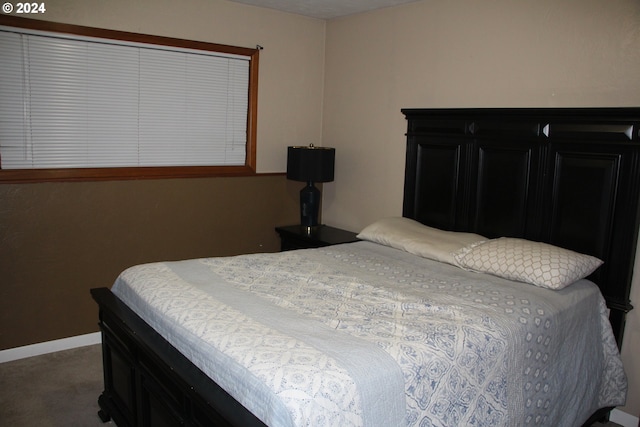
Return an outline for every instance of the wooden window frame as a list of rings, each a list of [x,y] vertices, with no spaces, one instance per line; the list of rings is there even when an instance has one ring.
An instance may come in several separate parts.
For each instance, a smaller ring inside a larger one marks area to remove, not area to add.
[[[222,52],[250,57],[249,76],[249,105],[247,117],[247,136],[245,164],[240,166],[176,166],[142,167],[84,168],[28,169],[0,169],[0,183],[22,182],[82,181],[176,178],[231,176],[250,176],[256,174],[257,99],[258,89],[259,48],[245,48],[219,44],[112,30],[102,29],[23,18],[7,15],[0,15],[0,25],[43,31],[54,32],[89,37],[94,37],[183,48]]]

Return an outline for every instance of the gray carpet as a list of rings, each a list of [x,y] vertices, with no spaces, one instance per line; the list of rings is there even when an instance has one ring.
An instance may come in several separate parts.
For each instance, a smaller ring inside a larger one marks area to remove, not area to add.
[[[93,345],[0,364],[0,425],[16,427],[70,427],[115,426],[114,422],[102,423],[97,414],[99,409],[97,400],[103,388],[101,345]],[[596,424],[592,427],[608,426],[618,426],[614,423]]]
[[[101,349],[99,345],[93,345],[4,363],[0,363],[0,426],[28,427],[32,426],[45,427],[68,427],[115,426],[114,422],[103,424],[97,415],[99,409],[97,400],[103,388]]]

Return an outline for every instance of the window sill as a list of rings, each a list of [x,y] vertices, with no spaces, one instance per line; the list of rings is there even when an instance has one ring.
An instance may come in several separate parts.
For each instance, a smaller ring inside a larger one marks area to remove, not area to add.
[[[36,169],[0,170],[0,183],[25,183],[79,181],[137,180],[146,179],[198,178],[207,177],[248,176],[256,175],[255,170],[248,166],[185,166],[181,167],[141,167],[119,168],[88,168],[66,169]]]

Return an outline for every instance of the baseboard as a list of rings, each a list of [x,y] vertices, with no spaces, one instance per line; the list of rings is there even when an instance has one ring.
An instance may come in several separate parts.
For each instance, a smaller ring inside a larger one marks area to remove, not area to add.
[[[25,358],[60,351],[101,343],[101,332],[94,333],[77,336],[51,341],[4,350],[0,351],[0,363],[2,363]]]
[[[610,421],[614,422],[624,427],[637,427],[640,425],[638,417],[628,414],[618,409],[614,409],[610,415]]]

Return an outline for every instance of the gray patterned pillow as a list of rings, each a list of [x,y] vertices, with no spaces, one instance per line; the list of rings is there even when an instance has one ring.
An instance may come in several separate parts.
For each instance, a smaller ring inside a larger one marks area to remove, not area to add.
[[[460,267],[473,271],[487,273],[512,280],[530,283],[541,287],[553,289],[561,289],[580,279],[588,276],[603,263],[600,259],[544,243],[530,241],[522,239],[504,237],[495,239],[474,243],[454,253],[454,259]]]

